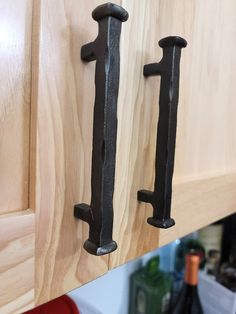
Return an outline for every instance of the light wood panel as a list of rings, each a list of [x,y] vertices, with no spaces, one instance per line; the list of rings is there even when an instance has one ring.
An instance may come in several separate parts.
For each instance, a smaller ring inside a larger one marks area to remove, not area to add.
[[[75,0],[65,1],[51,0],[53,1],[42,0],[38,13],[40,17],[39,60],[37,99],[36,184],[35,197],[35,205],[32,199],[32,207],[36,209],[36,300],[37,304],[43,303],[87,282],[105,273],[108,269],[108,257],[98,257],[90,255],[83,249],[83,243],[88,237],[88,227],[86,223],[76,220],[73,216],[73,205],[79,202],[90,202],[90,180],[93,120],[94,92],[95,63],[84,64],[80,59],[80,50],[82,45],[95,39],[97,35],[97,24],[91,17],[92,10],[104,1],[93,0],[88,2]]]
[[[111,268],[121,264],[158,246],[159,231],[146,223],[146,219],[151,215],[152,209],[150,205],[141,204],[137,203],[137,191],[142,188],[153,189],[156,135],[156,128],[158,117],[158,106],[160,77],[154,77],[145,79],[142,74],[143,65],[152,62],[158,62],[162,56],[162,51],[157,42],[165,36],[176,35],[184,37],[188,42],[187,48],[182,50],[180,81],[180,91],[174,181],[178,184],[195,180],[197,185],[200,179],[213,177],[236,171],[236,125],[234,121],[236,114],[236,107],[234,103],[236,98],[236,90],[234,86],[236,79],[236,63],[233,53],[236,47],[236,41],[231,40],[236,36],[236,4],[234,0],[225,1],[215,0],[204,1],[184,0],[149,0],[145,1],[123,0],[122,5],[130,12],[130,17],[122,32],[120,91],[118,109],[118,128],[117,151],[116,178],[114,200],[115,207],[114,226],[114,238],[118,243],[118,250],[111,255],[109,264]],[[183,231],[191,231],[214,220],[213,213],[215,204],[211,197],[204,208],[205,213],[198,222],[198,216],[189,227],[182,225]],[[215,220],[219,217],[233,211],[226,202],[216,213]],[[175,232],[163,230],[160,237],[160,243],[168,243],[164,239],[173,239]],[[175,200],[183,201],[183,197],[192,197],[191,188],[185,192],[190,194],[183,196],[181,188],[175,194]],[[182,221],[185,214],[188,219],[188,208],[184,207],[180,213],[175,214],[176,221]],[[234,191],[229,187],[228,195],[232,201]],[[207,192],[209,187],[205,186]]]
[[[13,216],[0,217],[0,228],[1,232],[0,243],[0,314],[12,314],[21,313],[29,309],[34,306],[34,256],[35,214],[26,211]]]
[[[30,108],[31,60],[31,42],[32,0],[11,0],[7,1],[1,0],[0,3],[0,175],[0,214],[28,208],[29,164]]]

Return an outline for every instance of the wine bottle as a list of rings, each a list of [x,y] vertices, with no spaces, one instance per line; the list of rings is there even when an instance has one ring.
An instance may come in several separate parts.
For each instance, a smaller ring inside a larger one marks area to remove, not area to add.
[[[172,293],[171,298],[171,302],[172,306],[177,303],[176,302],[183,285],[184,277],[185,261],[185,257],[188,253],[192,252],[200,257],[200,269],[203,269],[205,265],[205,250],[202,244],[198,239],[198,235],[196,231],[193,233],[188,235],[176,241],[175,255],[174,258],[173,281]]]
[[[192,253],[188,253],[185,259],[186,263],[185,270],[184,284],[181,291],[177,302],[172,312],[174,314],[203,314],[203,312],[198,293],[198,273],[200,261],[200,257],[197,255]]]

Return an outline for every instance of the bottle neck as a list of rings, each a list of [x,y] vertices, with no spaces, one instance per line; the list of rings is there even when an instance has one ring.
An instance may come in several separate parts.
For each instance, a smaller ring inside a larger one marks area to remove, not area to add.
[[[199,261],[199,256],[190,254],[186,256],[186,261],[185,278],[184,277],[185,284],[186,284],[190,286],[197,286],[198,284],[198,275],[199,265],[200,259]]]
[[[148,262],[145,268],[146,273],[150,276],[156,276],[160,274],[159,265],[159,260],[160,262],[159,256],[156,256],[154,257],[148,261]]]

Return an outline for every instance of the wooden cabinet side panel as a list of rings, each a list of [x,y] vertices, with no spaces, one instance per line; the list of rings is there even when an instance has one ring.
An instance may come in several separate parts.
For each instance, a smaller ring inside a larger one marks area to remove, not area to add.
[[[1,0],[0,3],[0,103],[0,200],[0,214],[3,214],[28,208],[29,168],[29,150],[30,128],[30,106],[31,84],[31,51],[32,5],[32,0],[11,0],[7,1]]]
[[[85,63],[81,61],[80,54],[81,46],[96,39],[98,30],[97,23],[92,19],[91,14],[94,8],[104,1],[96,0],[89,1],[75,0],[66,1],[60,0],[42,0],[40,11],[40,30],[39,47],[37,105],[36,176],[35,202],[36,218],[36,303],[40,304],[65,293],[107,272],[108,268],[108,256],[100,257],[92,256],[84,250],[83,245],[88,236],[88,224],[74,218],[73,209],[74,205],[81,202],[90,203],[91,165],[93,119],[95,62]]]
[[[26,213],[4,217],[0,217],[0,228],[1,232],[0,243],[0,314],[13,314],[20,313],[34,307],[34,254],[35,232],[35,214],[24,211]]]

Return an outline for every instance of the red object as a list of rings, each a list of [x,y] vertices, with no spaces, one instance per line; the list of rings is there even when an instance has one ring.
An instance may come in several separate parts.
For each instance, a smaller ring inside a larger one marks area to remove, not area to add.
[[[76,305],[73,300],[66,295],[64,295],[60,297],[42,305],[34,309],[27,312],[24,313],[26,314],[79,314],[79,311]]]

